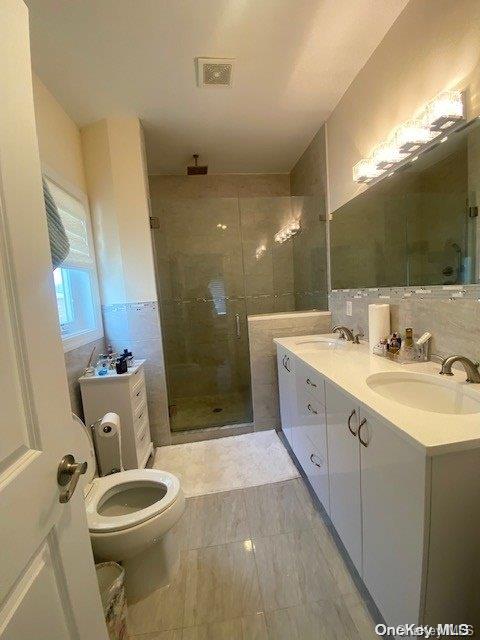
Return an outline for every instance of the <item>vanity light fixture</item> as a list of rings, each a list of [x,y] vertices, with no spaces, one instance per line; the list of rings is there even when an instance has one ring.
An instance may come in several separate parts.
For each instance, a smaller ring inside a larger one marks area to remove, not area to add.
[[[396,164],[405,158],[409,154],[402,153],[398,146],[393,142],[387,142],[380,145],[374,151],[372,160],[376,168],[380,170],[387,170],[392,168]]]
[[[464,106],[463,95],[461,91],[444,91],[435,97],[426,107],[426,120],[432,132],[442,132],[454,125],[455,123],[464,118]]]
[[[431,140],[431,133],[428,127],[424,126],[420,120],[410,120],[399,127],[395,134],[395,142],[398,148],[402,153],[406,154],[417,151],[425,144]]]
[[[276,243],[282,243],[286,241],[295,235],[300,231],[300,222],[297,220],[293,220],[283,227],[280,231],[275,234],[274,239]]]
[[[227,229],[227,225],[220,223],[219,223],[216,225],[217,229],[222,230],[223,230],[223,231]]]
[[[364,159],[354,165],[353,170],[353,178],[355,182],[360,183],[367,183],[375,178],[380,176],[384,171],[380,169],[379,170],[372,160],[368,160]]]
[[[353,166],[353,180],[357,183],[369,183],[379,177],[385,172],[395,168],[413,153],[417,153],[443,132],[447,131],[457,123],[465,118],[464,94],[460,91],[453,90],[442,92],[426,105],[419,116],[400,125],[387,140],[377,146],[370,158],[361,160]],[[442,138],[442,143],[447,138]],[[417,156],[411,160],[416,160]]]

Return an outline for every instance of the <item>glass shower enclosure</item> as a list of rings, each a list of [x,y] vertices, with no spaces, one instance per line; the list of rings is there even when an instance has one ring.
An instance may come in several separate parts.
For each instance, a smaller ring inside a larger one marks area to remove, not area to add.
[[[275,233],[292,219],[292,197],[230,198],[165,198],[153,202],[154,226],[152,230],[160,304],[171,428],[173,432],[199,428],[248,423],[252,422],[247,314],[290,311],[310,300],[300,292],[295,295],[295,256],[293,240],[282,243],[274,242]],[[326,309],[326,282],[318,305]],[[326,274],[317,274],[321,281]],[[317,244],[325,242],[319,237]]]

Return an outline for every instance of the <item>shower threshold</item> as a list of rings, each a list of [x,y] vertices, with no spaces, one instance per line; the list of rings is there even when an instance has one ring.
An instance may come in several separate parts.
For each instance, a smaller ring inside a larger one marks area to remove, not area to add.
[[[171,431],[171,444],[182,444],[190,442],[195,442],[249,433],[254,432],[254,427],[253,422],[228,425],[201,428],[197,428],[175,432],[176,431]]]

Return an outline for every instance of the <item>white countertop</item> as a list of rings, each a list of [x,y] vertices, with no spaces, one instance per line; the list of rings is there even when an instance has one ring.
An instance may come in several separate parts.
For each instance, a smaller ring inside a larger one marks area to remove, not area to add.
[[[135,359],[133,362],[133,366],[128,368],[127,372],[123,374],[117,374],[115,369],[109,370],[107,374],[101,376],[96,373],[94,375],[88,376],[84,375],[79,378],[79,382],[83,383],[88,382],[110,381],[124,378],[128,378],[137,372],[140,367],[145,363],[146,359]]]
[[[367,384],[366,379],[370,374],[393,371],[409,371],[438,375],[440,365],[434,362],[416,363],[402,365],[370,353],[368,344],[364,343],[357,345],[350,342],[329,350],[302,352],[296,344],[300,341],[304,341],[316,336],[300,336],[302,337],[278,338],[273,341],[284,348],[317,371],[380,416],[386,419],[399,434],[424,450],[428,456],[480,447],[480,413],[457,415],[431,412],[406,406],[394,400],[385,398],[374,391]],[[462,370],[454,371],[454,380],[468,387],[469,392],[478,392],[480,399],[480,386],[466,383],[466,373]],[[335,339],[338,335],[330,334]]]

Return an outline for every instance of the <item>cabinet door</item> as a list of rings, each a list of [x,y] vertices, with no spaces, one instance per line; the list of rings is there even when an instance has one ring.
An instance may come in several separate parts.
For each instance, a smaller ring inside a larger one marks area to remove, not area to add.
[[[315,398],[301,389],[297,387],[297,419],[293,426],[293,449],[308,478],[311,485],[327,512],[330,513],[329,498],[328,456],[327,449],[326,420],[324,405]],[[319,384],[323,385],[323,380]]]
[[[426,456],[411,444],[398,436],[387,423],[374,414],[361,408],[360,436],[362,445],[360,449],[363,522],[363,580],[388,625],[397,625],[406,622],[419,622],[422,580],[424,540],[426,480]]]
[[[351,559],[358,571],[362,575],[362,542],[360,484],[360,445],[356,433],[358,426],[358,408],[352,399],[326,381],[325,383],[326,395],[327,437],[329,461],[330,491],[330,517]],[[349,428],[349,423],[353,433]]]
[[[277,347],[277,363],[278,377],[281,423],[282,429],[291,446],[293,446],[292,441],[292,425],[295,420],[296,410],[296,396],[295,373],[294,369],[296,360],[280,347]]]

